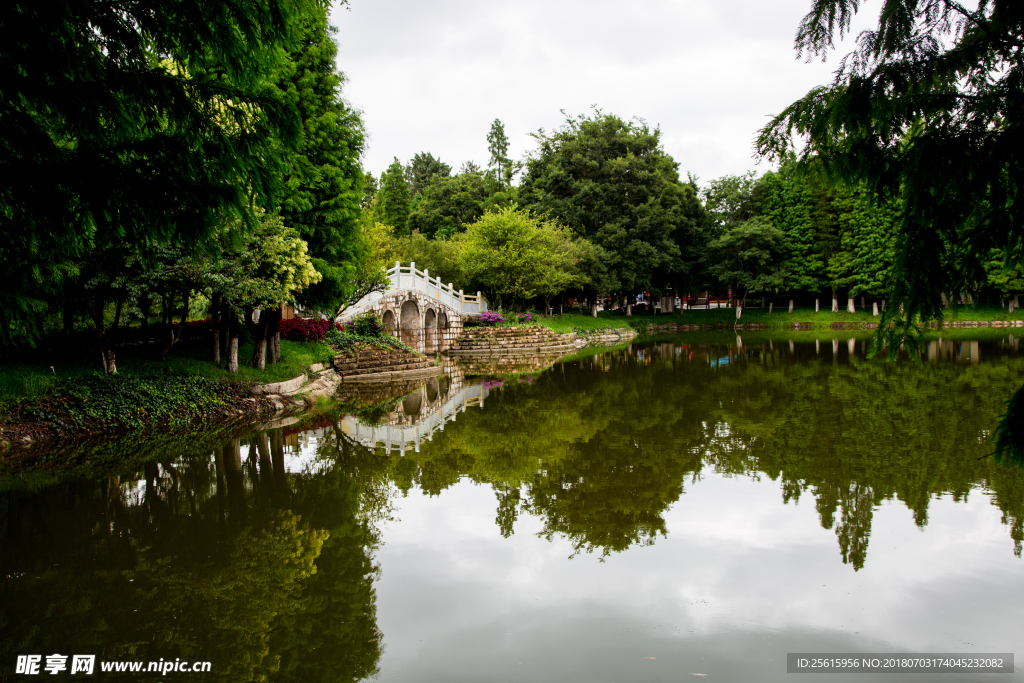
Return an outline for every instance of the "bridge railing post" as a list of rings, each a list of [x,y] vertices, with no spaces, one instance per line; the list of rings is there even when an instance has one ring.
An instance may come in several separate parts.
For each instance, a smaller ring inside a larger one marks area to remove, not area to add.
[[[462,289],[460,289],[459,292],[460,310],[464,312],[465,310],[465,303],[464,294]]]

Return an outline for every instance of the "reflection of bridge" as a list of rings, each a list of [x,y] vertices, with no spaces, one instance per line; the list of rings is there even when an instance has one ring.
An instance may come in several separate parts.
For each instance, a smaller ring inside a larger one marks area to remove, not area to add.
[[[390,284],[384,292],[372,292],[344,312],[344,317],[351,318],[369,311],[377,313],[381,318],[389,334],[399,338],[410,347],[425,353],[433,353],[446,350],[461,330],[465,319],[487,310],[486,302],[478,291],[475,296],[465,294],[462,290],[454,290],[452,283],[445,284],[429,275],[429,271],[417,270],[413,261],[408,268],[396,262],[394,267],[386,271]]]
[[[422,440],[431,440],[435,431],[443,431],[446,423],[455,421],[459,412],[465,412],[468,407],[476,406],[483,407],[488,391],[480,384],[468,386],[463,385],[444,387],[444,377],[440,382],[432,380],[416,391],[404,397],[398,406],[382,425],[374,427],[363,424],[353,416],[346,416],[340,423],[341,431],[351,439],[372,450],[382,446],[388,455],[395,448],[404,456],[406,448],[411,446],[415,452],[419,452]]]

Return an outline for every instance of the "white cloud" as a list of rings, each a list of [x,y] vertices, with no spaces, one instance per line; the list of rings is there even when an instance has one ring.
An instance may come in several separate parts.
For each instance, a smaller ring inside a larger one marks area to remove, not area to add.
[[[362,111],[370,139],[364,166],[377,175],[396,156],[404,161],[419,151],[429,151],[456,168],[469,158],[484,166],[488,159],[486,136],[494,117],[503,120],[511,142],[511,154],[518,159],[534,146],[528,134],[541,127],[551,130],[562,123],[561,109],[572,115],[587,112],[592,104],[624,118],[639,117],[662,128],[664,148],[680,163],[681,172],[691,171],[705,180],[755,168],[752,143],[758,127],[812,87],[830,81],[839,55],[825,63],[797,60],[792,44],[798,22],[811,0],[647,0],[630,4],[599,0],[522,0],[514,4],[471,0],[440,0],[430,3],[401,0],[351,0],[350,9],[335,9],[331,20],[339,29],[339,67],[350,77],[345,96]],[[874,1],[858,17],[854,30],[869,26],[876,15]]]

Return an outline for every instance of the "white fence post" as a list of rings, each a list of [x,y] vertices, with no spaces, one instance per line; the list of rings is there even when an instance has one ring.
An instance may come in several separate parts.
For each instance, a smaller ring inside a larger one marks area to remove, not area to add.
[[[464,294],[462,289],[459,290],[460,310],[464,312],[465,311],[465,307]]]

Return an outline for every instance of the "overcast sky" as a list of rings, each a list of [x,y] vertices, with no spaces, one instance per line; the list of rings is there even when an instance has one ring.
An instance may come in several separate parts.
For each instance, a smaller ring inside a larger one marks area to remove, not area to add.
[[[350,0],[350,7],[332,12],[332,23],[338,27],[339,67],[349,78],[344,95],[360,111],[370,138],[363,166],[377,176],[396,157],[405,162],[418,152],[430,152],[455,168],[470,159],[485,167],[489,159],[486,136],[495,117],[504,121],[512,158],[521,158],[535,146],[528,134],[542,127],[550,131],[562,123],[561,109],[572,115],[588,112],[592,104],[626,119],[637,117],[661,128],[664,149],[680,164],[680,173],[693,172],[704,182],[723,175],[768,169],[751,158],[756,131],[774,114],[815,86],[829,82],[841,56],[850,49],[849,39],[826,62],[798,60],[792,44],[799,20],[810,8],[810,0],[638,0],[632,3],[603,0],[433,0]],[[870,26],[877,15],[877,0],[870,0],[855,20],[855,32]]]

